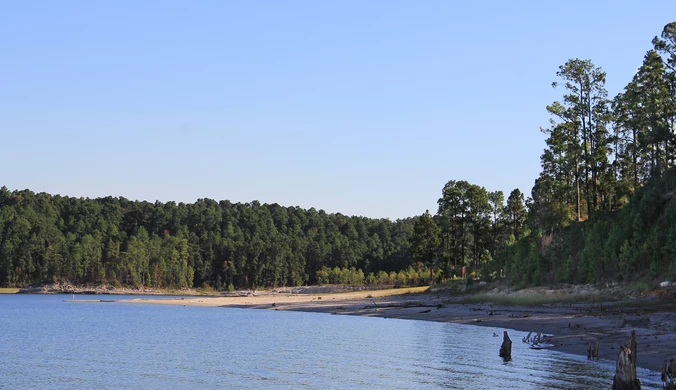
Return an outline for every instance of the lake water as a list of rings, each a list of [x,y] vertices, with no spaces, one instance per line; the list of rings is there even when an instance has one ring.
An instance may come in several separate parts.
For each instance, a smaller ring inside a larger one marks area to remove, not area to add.
[[[249,389],[256,388],[289,389],[375,389],[610,389],[614,372],[614,362],[590,362],[583,357],[527,348],[520,340],[525,334],[511,330],[513,362],[505,363],[497,356],[503,337],[492,337],[493,331],[502,334],[502,329],[431,322],[264,310],[108,303],[65,303],[70,295],[0,295],[0,389]],[[640,376],[645,389],[660,389],[659,374],[642,369]],[[99,299],[103,297],[76,296],[77,299]]]

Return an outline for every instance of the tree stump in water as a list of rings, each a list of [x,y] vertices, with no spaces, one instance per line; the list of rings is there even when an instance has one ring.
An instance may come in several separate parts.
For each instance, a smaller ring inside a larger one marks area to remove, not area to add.
[[[641,390],[641,385],[636,374],[637,348],[635,331],[632,331],[632,339],[630,343],[625,346],[620,346],[620,352],[617,359],[616,369],[616,373],[613,379],[612,390]]]
[[[509,337],[507,331],[504,331],[503,342],[500,349],[499,356],[503,358],[503,360],[507,361],[511,360],[511,356],[512,342]]]
[[[637,360],[638,352],[636,336],[636,331],[632,329],[630,347],[632,352],[631,355],[632,359],[633,367],[634,378],[636,375]]]
[[[599,351],[600,343],[598,340],[594,343],[590,342],[588,350],[587,349],[588,355],[588,359],[593,359],[598,360],[599,358]]]
[[[663,390],[676,390],[676,359],[672,359],[664,361],[663,365],[661,378],[663,382]]]

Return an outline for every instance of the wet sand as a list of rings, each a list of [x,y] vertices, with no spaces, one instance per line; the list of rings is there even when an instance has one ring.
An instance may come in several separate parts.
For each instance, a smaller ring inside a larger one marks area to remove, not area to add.
[[[660,372],[664,359],[676,357],[676,307],[673,302],[642,301],[629,304],[594,304],[546,305],[535,307],[500,306],[491,304],[470,304],[448,303],[449,295],[430,293],[423,293],[427,287],[407,289],[396,289],[327,294],[296,294],[263,292],[243,296],[121,300],[117,302],[212,307],[228,307],[329,313],[336,315],[348,315],[421,320],[477,325],[526,332],[541,332],[552,336],[548,341],[551,350],[586,356],[589,343],[600,340],[599,358],[615,361],[619,352],[619,346],[629,343],[632,330],[636,330],[638,345],[638,366]],[[514,335],[512,341],[521,343],[521,338]],[[492,337],[492,331],[487,330],[486,337]]]

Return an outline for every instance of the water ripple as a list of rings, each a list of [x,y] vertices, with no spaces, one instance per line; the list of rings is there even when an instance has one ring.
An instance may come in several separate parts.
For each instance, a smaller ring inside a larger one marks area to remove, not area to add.
[[[285,389],[370,389],[377,388],[400,389],[422,388],[439,389],[606,389],[610,387],[614,366],[613,362],[590,362],[580,357],[540,350],[532,350],[518,341],[513,344],[513,361],[505,364],[497,355],[502,339],[490,337],[493,332],[502,333],[500,329],[418,321],[329,315],[313,313],[237,309],[111,304],[76,304],[62,303],[63,296],[5,295],[0,300],[0,388],[11,389],[61,389],[84,388],[111,389],[167,389],[223,388],[236,389],[266,388]],[[642,381],[645,389],[660,389],[659,374],[641,369]],[[512,340],[519,340],[526,334],[510,331]]]

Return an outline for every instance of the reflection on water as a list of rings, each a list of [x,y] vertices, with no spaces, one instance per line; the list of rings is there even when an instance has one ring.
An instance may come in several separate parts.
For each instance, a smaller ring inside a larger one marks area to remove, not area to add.
[[[41,296],[7,295],[0,298],[0,388],[16,389],[25,388],[57,389],[75,388],[128,389],[201,388],[322,388],[405,389],[420,388],[487,389],[609,389],[615,368],[613,362],[589,362],[585,358],[529,348],[519,341],[525,334],[510,331],[513,344],[513,361],[505,363],[497,356],[502,337],[491,337],[493,331],[502,334],[500,329],[418,321],[326,315],[322,314],[257,310],[123,304],[74,304],[61,302],[66,296]],[[642,371],[640,377],[646,389],[661,389],[658,373]]]

